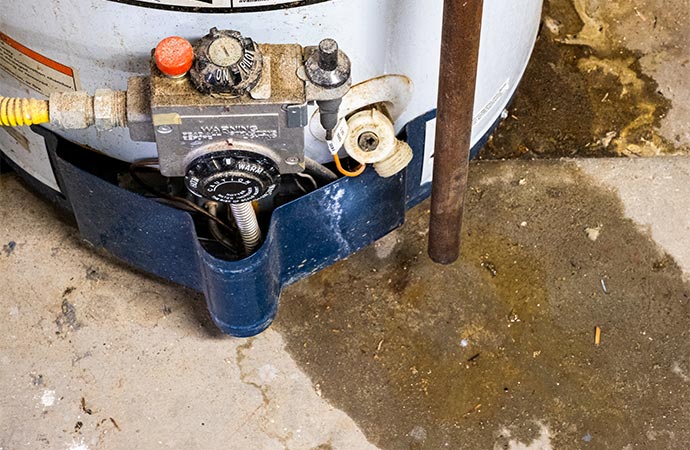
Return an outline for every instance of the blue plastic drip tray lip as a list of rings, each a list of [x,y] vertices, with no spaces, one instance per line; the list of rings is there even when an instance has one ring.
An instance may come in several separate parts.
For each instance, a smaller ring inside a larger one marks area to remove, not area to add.
[[[399,226],[403,224],[405,211],[404,196],[404,173],[400,174],[387,180],[380,179],[373,169],[369,169],[359,179],[349,178],[341,178],[319,189],[283,205],[275,209],[272,214],[266,238],[259,249],[254,254],[240,260],[230,261],[224,260],[204,251],[206,260],[222,269],[227,274],[243,272],[250,267],[261,266],[270,251],[274,241],[278,240],[283,243],[283,251],[290,260],[291,251],[297,246],[303,247],[306,242],[314,240],[314,233],[325,230],[328,235],[336,235],[335,240],[346,239],[346,247],[360,249],[365,241],[369,241],[377,234],[375,226],[384,222]],[[368,212],[360,215],[366,217],[368,223],[355,229],[357,220],[356,207]],[[381,211],[375,205],[394,206],[383,214],[374,211]],[[360,238],[350,236],[357,230],[363,231]],[[287,266],[286,279],[292,278],[291,271]],[[328,245],[329,239],[319,242],[320,246]],[[333,212],[338,216],[334,222]],[[394,198],[394,194],[401,194],[398,198]]]
[[[390,178],[381,178],[371,166],[357,178],[341,178],[313,192],[283,205],[273,211],[264,243],[255,254],[239,261],[227,261],[210,254],[199,241],[193,220],[189,213],[163,205],[150,198],[122,189],[112,181],[88,170],[92,165],[72,164],[68,149],[58,152],[60,144],[67,146],[71,144],[43,130],[58,180],[75,216],[82,238],[132,266],[203,293],[213,320],[226,333],[239,337],[252,336],[266,329],[276,316],[282,287],[311,275],[368,246],[403,224],[406,210],[429,196],[431,183],[421,184],[427,122],[435,118],[435,111],[430,111],[409,123],[402,134],[413,149],[414,158],[407,169]]]
[[[75,165],[57,155],[57,166],[81,234],[85,240],[133,266],[168,280],[190,287],[203,293],[214,321],[227,334],[244,337],[251,336],[266,328],[275,317],[282,287],[312,274],[371,244],[402,224],[405,216],[405,172],[387,179],[381,179],[372,168],[357,178],[342,178],[310,194],[283,205],[273,212],[265,243],[254,255],[239,261],[227,261],[216,257],[205,250],[198,239],[194,223],[189,213],[160,204],[154,200],[126,190]]]
[[[103,169],[122,162],[90,152],[80,158],[72,152],[74,145],[41,126],[31,128],[45,138],[49,157],[62,192],[58,197],[64,210],[71,210],[83,238],[131,266],[203,293],[213,320],[222,331],[237,337],[250,337],[266,329],[275,317],[283,287],[313,274],[366,247],[403,224],[406,211],[430,196],[431,183],[421,183],[424,164],[427,124],[437,116],[434,109],[416,118],[405,126],[401,135],[413,149],[413,159],[407,169],[390,178],[380,178],[370,166],[360,177],[339,179],[315,191],[283,205],[273,211],[265,241],[255,254],[239,261],[227,261],[210,254],[199,241],[194,223],[189,213],[158,203],[153,199],[119,188],[111,175],[102,176]],[[473,149],[473,157],[486,140],[488,133]],[[22,174],[30,183],[41,184],[26,173]]]
[[[225,333],[238,338],[249,338],[258,335],[270,327],[274,320],[277,314],[277,303],[276,308],[268,314],[266,318],[261,322],[247,326],[238,326],[231,323],[227,323],[211,312],[212,319],[218,328]]]

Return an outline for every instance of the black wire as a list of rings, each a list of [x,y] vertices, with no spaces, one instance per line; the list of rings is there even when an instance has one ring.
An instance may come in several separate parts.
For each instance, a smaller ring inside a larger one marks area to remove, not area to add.
[[[329,184],[329,183],[338,179],[338,176],[332,171],[316,161],[310,158],[305,158],[305,172],[310,174],[314,176],[316,180],[317,180],[324,185]]]
[[[157,200],[179,209],[189,212],[194,212],[200,214],[217,223],[229,231],[233,231],[227,224],[201,207],[186,199],[161,192],[149,185],[141,179],[137,173],[138,170],[160,171],[150,165],[158,165],[160,160],[153,158],[134,161],[129,167],[129,173],[133,180],[143,188],[147,192],[157,198]]]
[[[310,192],[306,189],[305,189],[299,181],[297,177],[295,176],[293,179],[293,180],[298,188],[305,194],[307,194]]]
[[[238,246],[222,233],[215,221],[208,220],[208,228],[215,240],[220,244],[235,257],[241,257],[242,253],[238,250]],[[208,212],[215,217],[218,217],[218,211],[219,205],[215,202],[210,202],[207,204]],[[230,218],[229,213],[228,216]]]
[[[314,178],[314,177],[309,174],[305,173],[297,173],[296,172],[295,177],[296,182],[298,178],[301,178],[306,179],[311,182],[313,186],[313,190],[318,190],[319,186],[317,182]],[[302,187],[301,185],[300,183],[300,187]],[[306,189],[305,192],[307,192]]]

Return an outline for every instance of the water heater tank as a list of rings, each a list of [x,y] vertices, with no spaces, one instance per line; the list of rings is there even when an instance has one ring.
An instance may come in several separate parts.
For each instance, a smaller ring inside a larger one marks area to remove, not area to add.
[[[431,194],[444,0],[64,0],[0,1],[0,125],[0,146],[0,164],[8,163],[27,181],[75,217],[82,238],[133,266],[204,293],[213,321],[225,332],[243,338],[267,329],[276,314],[281,288],[354,253],[402,225],[407,210]],[[484,0],[471,140],[475,151],[502,117],[527,66],[539,28],[542,0]]]
[[[0,96],[46,96],[56,91],[83,90],[93,93],[98,88],[126,89],[128,77],[147,73],[151,50],[162,38],[175,35],[193,40],[204,36],[212,26],[237,30],[259,42],[312,45],[325,37],[334,38],[352,59],[354,84],[387,74],[402,74],[410,79],[413,87],[409,104],[396,119],[396,129],[436,107],[443,0],[61,0],[34,0],[27,2],[3,0],[0,21]],[[530,56],[540,20],[541,0],[485,0],[473,134],[476,142],[484,135],[499,117],[515,90]],[[24,128],[0,132],[0,147],[12,160],[53,189],[59,189],[43,147],[43,140]],[[157,156],[156,146],[152,143],[133,142],[125,129],[104,132],[88,129],[56,132],[70,140],[124,161],[130,161]],[[327,153],[322,138],[307,136],[307,152],[322,160]],[[430,178],[430,167],[427,163],[423,177]]]

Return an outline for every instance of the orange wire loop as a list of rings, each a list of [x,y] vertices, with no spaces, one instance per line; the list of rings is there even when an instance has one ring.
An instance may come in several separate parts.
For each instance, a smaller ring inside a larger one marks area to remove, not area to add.
[[[366,164],[361,164],[358,168],[353,171],[349,171],[345,169],[342,165],[339,157],[337,153],[333,155],[335,164],[338,171],[343,175],[347,177],[356,177],[362,174],[366,168]]]

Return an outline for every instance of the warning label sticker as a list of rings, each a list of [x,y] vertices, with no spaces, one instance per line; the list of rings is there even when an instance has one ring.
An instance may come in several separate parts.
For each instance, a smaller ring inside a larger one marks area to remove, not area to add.
[[[56,62],[28,48],[0,32],[0,68],[28,87],[46,96],[54,92],[74,91],[79,90],[79,84],[76,72],[71,68]]]
[[[109,0],[116,2],[129,4],[137,6],[180,11],[203,12],[243,12],[262,11],[289,8],[311,4],[324,2],[330,0]]]

